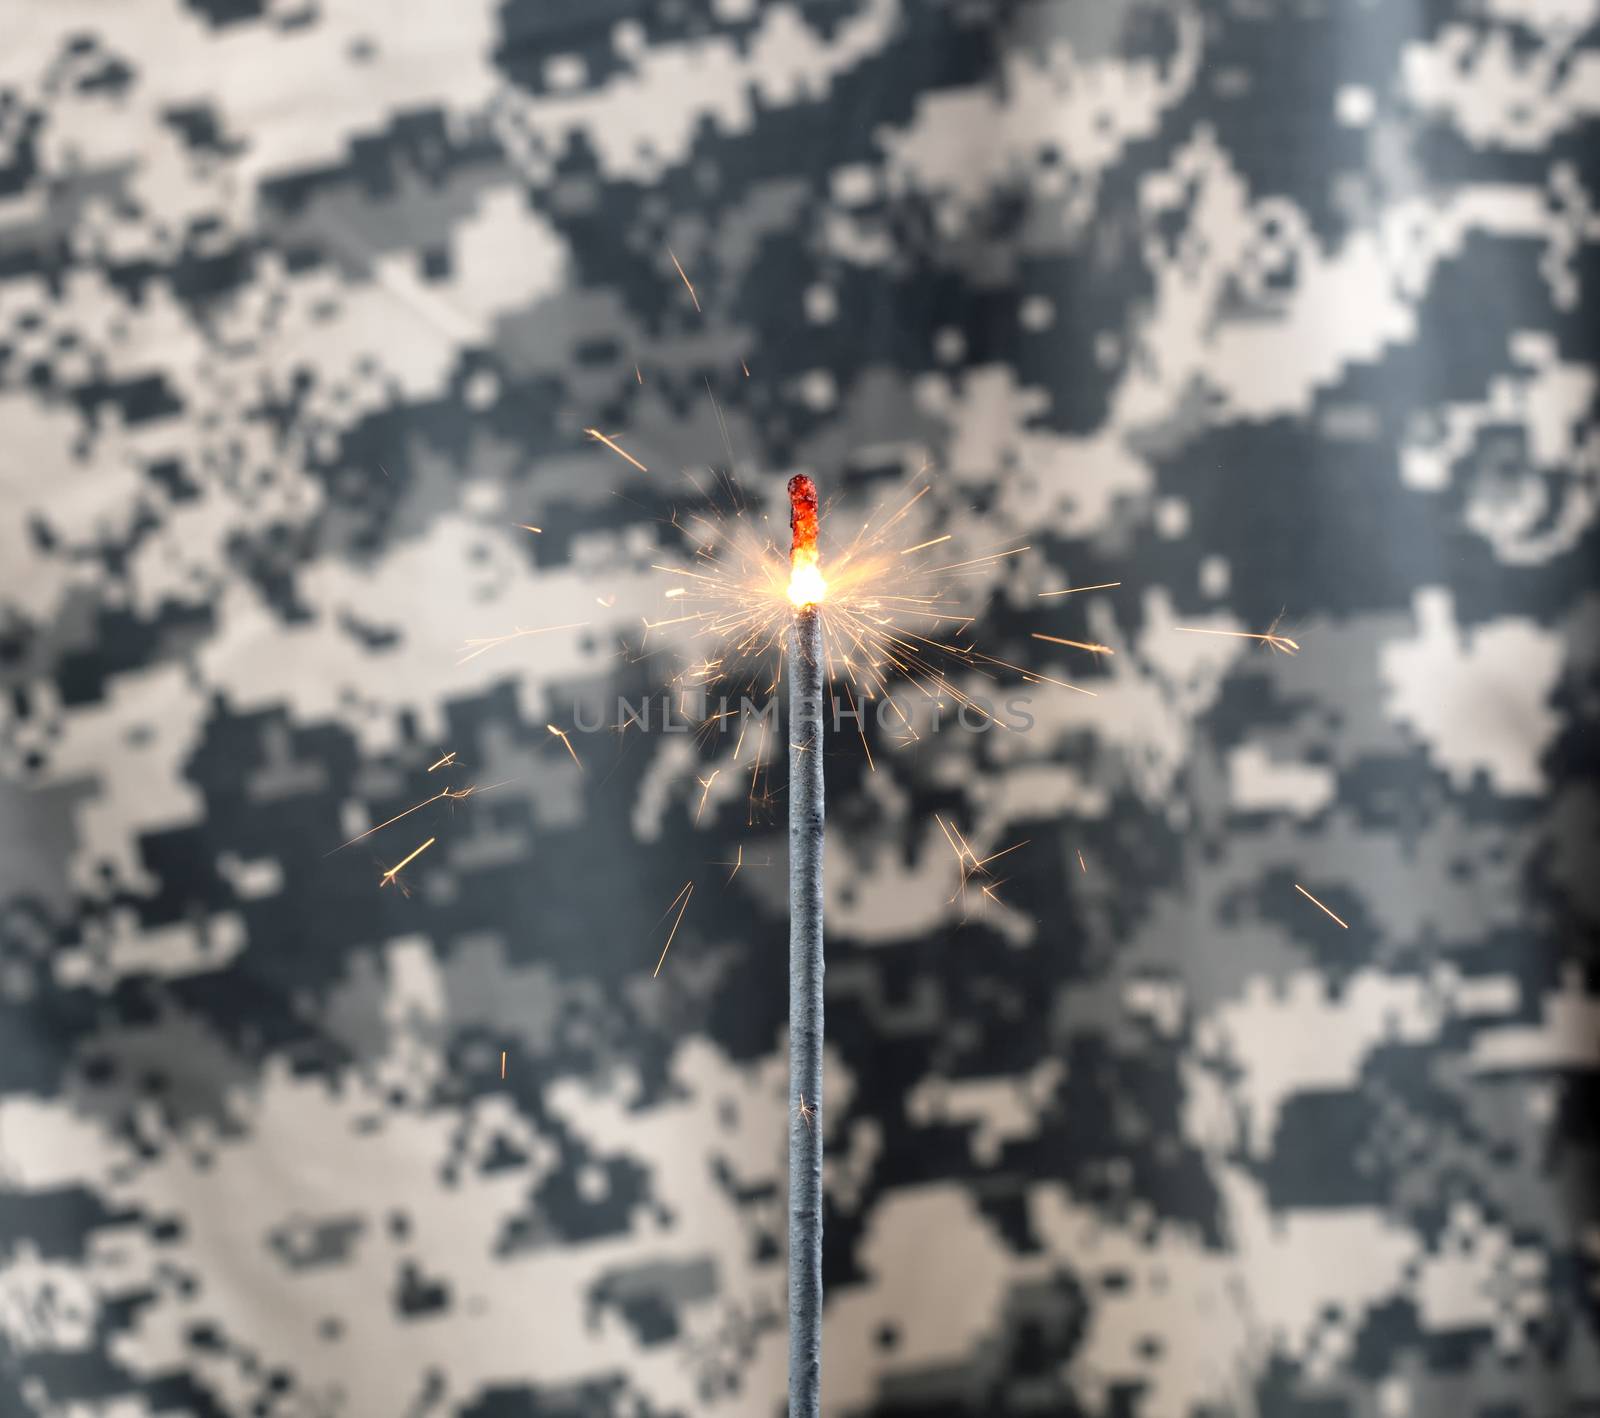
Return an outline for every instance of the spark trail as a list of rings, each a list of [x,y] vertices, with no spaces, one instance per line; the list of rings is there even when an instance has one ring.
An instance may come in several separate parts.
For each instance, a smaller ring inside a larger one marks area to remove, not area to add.
[[[648,472],[648,468],[639,460],[628,453],[610,437],[594,428],[590,427],[584,430],[590,437],[603,444],[642,472]]]
[[[674,906],[678,906],[678,912],[652,977],[658,977],[662,966],[682,920],[693,892],[693,881],[685,884],[669,905],[665,914],[670,913]]]
[[[398,875],[401,870],[413,861],[436,842],[436,837],[430,837],[393,867],[385,871],[380,879],[380,887],[393,882],[398,882]]]
[[[1294,888],[1309,900],[1333,920],[1342,928],[1349,929],[1348,924],[1315,896],[1296,882]]]
[[[1301,646],[1294,640],[1271,632],[1247,632],[1184,626],[1174,628],[1182,632],[1204,634],[1256,641],[1273,649],[1292,655],[1298,652]]]

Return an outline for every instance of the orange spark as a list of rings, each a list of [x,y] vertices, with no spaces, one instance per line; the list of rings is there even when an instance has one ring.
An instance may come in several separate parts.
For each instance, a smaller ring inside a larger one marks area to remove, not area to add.
[[[397,813],[385,823],[380,823],[375,827],[368,827],[365,832],[359,832],[347,842],[342,842],[327,855],[333,857],[333,851],[342,851],[376,832],[383,832],[385,827],[391,827],[403,818],[410,818],[411,813],[418,813],[431,802],[437,802],[444,797],[450,797],[451,792],[447,786],[444,792],[437,792],[431,797],[426,797],[401,813]]]
[[[1100,644],[1084,642],[1049,635],[1035,632],[1031,638],[1084,650],[1092,653],[1109,655],[1116,653],[1110,647]]]
[[[903,550],[899,554],[903,556],[952,540],[952,534],[946,534]]]
[[[947,904],[954,904],[958,900],[965,902],[966,887],[974,876],[990,876],[989,864],[1027,845],[1027,839],[980,859],[975,851],[953,823],[948,824],[936,813],[935,818],[957,858],[960,877],[957,889]],[[984,884],[980,889],[991,902],[1002,904],[996,893],[999,887],[1005,884],[1003,880]]]
[[[964,898],[965,889],[971,873],[967,864],[968,852],[963,841],[959,844],[951,829],[936,815],[936,820],[939,824],[957,857],[958,869],[960,876],[957,889],[947,904],[953,904],[959,898]]]
[[[750,378],[750,372],[747,364],[744,359],[741,358],[741,368],[746,379]]]
[[[621,448],[612,438],[592,427],[585,427],[584,432],[611,449],[642,472],[648,472],[648,468],[638,460]]]
[[[653,974],[653,978],[658,977],[660,969],[681,922],[693,890],[693,881],[686,883],[667,908],[669,912],[681,901],[681,905]]]
[[[696,781],[702,785],[703,791],[696,813],[695,820],[697,825],[703,812],[711,787],[721,770],[714,770],[709,778],[701,779],[697,777]]]
[[[770,858],[757,862],[745,863],[743,857],[743,848],[740,844],[736,849],[736,857],[734,861],[714,860],[709,865],[726,866],[731,868],[730,873],[724,884],[730,883],[737,874],[744,866],[748,865],[754,869],[770,868],[773,864]]]
[[[427,771],[431,773],[441,766],[445,766],[453,764],[456,757],[456,751],[451,751],[429,766]]]
[[[975,870],[984,870],[989,863],[1002,857],[1029,844],[1032,839],[1027,839],[1003,850],[990,855],[975,863]]]
[[[577,766],[583,771],[583,766],[570,741],[568,734],[553,724],[547,724],[548,731],[561,740]]]
[[[1077,849],[1077,858],[1081,869],[1086,875],[1087,869],[1081,849]]]
[[[1294,888],[1297,890],[1337,923],[1341,928],[1349,929],[1348,924],[1341,918],[1302,886],[1296,883]]]
[[[946,572],[969,567],[991,564],[1007,557],[1019,555],[1032,549],[1029,544],[998,553],[994,553],[957,563],[931,568],[929,573]]]
[[[637,382],[641,385],[644,383],[639,365],[636,362],[635,369]]]
[[[695,290],[693,286],[675,255],[669,246],[669,256],[688,291],[697,313],[701,310]]]
[[[537,534],[542,534],[542,528],[531,524],[516,524],[520,529]]]
[[[380,831],[407,816],[439,800],[459,801],[470,797],[477,792],[485,792],[504,785],[509,779],[499,783],[483,786],[471,785],[464,789],[456,789],[448,787],[399,813],[384,822],[372,827],[341,844],[324,855],[329,856]]]
[[[430,837],[396,865],[386,871],[380,879],[380,888],[392,881],[396,881],[399,872],[431,846],[438,839]]]
[[[610,609],[616,605],[617,597],[615,593],[609,593],[605,595],[596,597],[596,603],[603,608]]]
[[[1189,633],[1198,633],[1253,640],[1263,643],[1272,648],[1292,655],[1301,648],[1296,641],[1270,632],[1262,633],[1179,626],[1177,630]]]
[[[528,628],[518,628],[512,632],[501,636],[468,638],[462,647],[467,651],[456,664],[464,664],[495,648],[518,638],[586,627],[591,623],[586,621],[549,626]]]
[[[506,1076],[506,1069],[507,1051],[501,1050],[500,1077],[503,1080]]]
[[[1039,593],[1039,598],[1069,595],[1090,591],[1120,587],[1122,583],[1118,581],[1087,586],[1055,590]]]

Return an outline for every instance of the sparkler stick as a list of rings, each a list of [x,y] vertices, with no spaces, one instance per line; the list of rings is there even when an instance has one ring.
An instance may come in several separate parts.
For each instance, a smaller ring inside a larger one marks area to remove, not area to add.
[[[819,603],[827,591],[817,563],[818,502],[812,479],[799,474],[790,480],[792,546],[789,597],[794,606],[789,642],[790,678],[789,736],[790,1001],[789,1258],[789,1418],[817,1418],[820,1402],[822,1292],[822,1131],[818,1117],[822,1096],[823,998],[823,930],[822,861],[824,820],[822,684],[823,662]]]

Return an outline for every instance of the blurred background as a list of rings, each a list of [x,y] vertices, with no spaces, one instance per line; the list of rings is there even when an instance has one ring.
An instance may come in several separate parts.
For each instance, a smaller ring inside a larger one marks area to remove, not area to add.
[[[826,561],[875,511],[928,489],[896,532],[976,564],[951,583],[985,653],[1036,673],[953,667],[961,692],[1027,699],[1025,731],[848,723],[829,743],[826,1413],[842,1415],[1559,1415],[1600,1408],[1596,947],[1600,602],[1597,571],[1600,6],[1596,1],[600,0],[8,0],[0,34],[0,1413],[64,1418],[779,1414],[782,1410],[786,973],[783,761],[726,722],[662,733],[660,696],[714,644],[644,624],[677,616],[661,566],[692,566],[707,518],[782,539],[784,479],[803,468],[823,487]],[[615,710],[653,698],[648,728]]]

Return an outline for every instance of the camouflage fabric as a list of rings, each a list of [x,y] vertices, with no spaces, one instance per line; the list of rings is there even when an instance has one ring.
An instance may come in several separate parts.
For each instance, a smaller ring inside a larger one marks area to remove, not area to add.
[[[787,472],[815,473],[837,535],[926,476],[916,529],[962,558],[1027,545],[959,583],[985,648],[1098,697],[1004,675],[967,685],[1028,699],[1026,732],[847,730],[829,748],[826,1412],[839,1415],[1244,1414],[1379,1418],[1600,1412],[1600,999],[1596,993],[1600,577],[1597,573],[1600,0],[1037,0],[498,0],[2,0],[0,44],[0,1413],[64,1418],[778,1414],[783,1406],[784,901],[782,769],[762,780],[735,734],[578,728],[576,705],[661,697],[690,647],[646,637],[703,486],[779,523]],[[941,822],[1001,864],[967,888]],[[475,656],[463,641],[558,625]],[[1300,653],[1193,629],[1285,635]],[[406,820],[335,848],[449,786]]]

